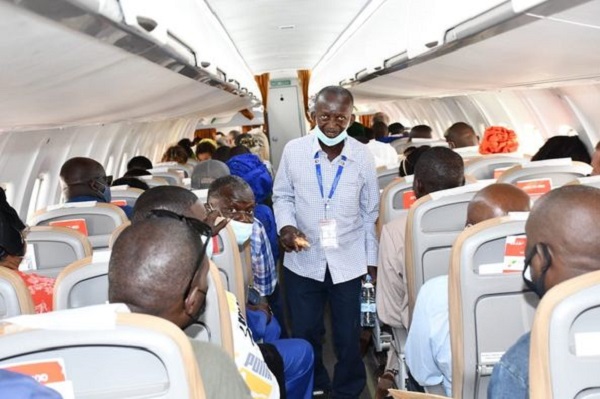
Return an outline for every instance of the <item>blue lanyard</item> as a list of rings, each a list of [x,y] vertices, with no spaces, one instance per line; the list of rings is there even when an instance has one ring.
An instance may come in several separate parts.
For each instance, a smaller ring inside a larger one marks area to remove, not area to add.
[[[343,154],[333,182],[327,199],[325,205],[327,210],[329,202],[332,198],[335,192],[343,171],[347,157]],[[324,195],[323,182],[319,152],[315,153],[315,163],[317,178],[320,190],[321,197],[324,199]]]

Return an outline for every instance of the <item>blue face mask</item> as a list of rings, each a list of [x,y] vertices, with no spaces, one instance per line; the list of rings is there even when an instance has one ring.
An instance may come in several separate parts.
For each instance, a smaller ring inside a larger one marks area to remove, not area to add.
[[[325,145],[329,147],[335,146],[345,140],[348,136],[347,131],[345,130],[339,134],[339,135],[334,138],[331,138],[325,135],[320,129],[317,124],[317,126],[311,131],[316,134],[317,138]]]
[[[110,186],[106,185],[105,185],[104,189],[102,192],[102,196],[104,200],[106,203],[110,203],[112,198],[111,195],[111,191]]]
[[[243,245],[250,237],[252,233],[253,223],[244,223],[234,220],[230,220],[230,224],[235,234],[238,245]]]

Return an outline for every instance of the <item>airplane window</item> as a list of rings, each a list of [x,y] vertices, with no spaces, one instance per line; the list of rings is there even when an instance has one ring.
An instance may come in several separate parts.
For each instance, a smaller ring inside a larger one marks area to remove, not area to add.
[[[110,155],[107,165],[105,169],[107,175],[115,175],[114,166],[114,156],[112,155]]]
[[[11,183],[8,182],[4,183],[0,183],[0,187],[5,190],[6,195],[8,203],[12,205],[13,205],[14,185]]]
[[[514,130],[519,139],[519,152],[526,155],[531,155],[535,154],[538,150],[544,143],[544,139],[541,134],[538,128],[531,124],[524,124]]]
[[[37,208],[40,192],[41,187],[43,179],[43,175],[41,175],[35,179],[32,191],[30,196],[30,200],[27,215],[27,219],[31,218],[35,212],[39,208]]]

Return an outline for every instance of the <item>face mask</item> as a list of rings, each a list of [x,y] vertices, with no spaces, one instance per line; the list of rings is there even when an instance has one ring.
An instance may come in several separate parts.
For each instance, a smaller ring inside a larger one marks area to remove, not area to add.
[[[106,203],[110,203],[112,198],[111,195],[111,193],[110,186],[106,185],[102,193],[102,196],[104,200]]]
[[[339,135],[334,138],[331,138],[327,136],[322,132],[318,126],[315,126],[315,127],[312,132],[314,132],[319,140],[320,141],[327,146],[330,147],[334,146],[340,143],[345,140],[348,136],[347,131],[345,130],[339,134]]]
[[[250,237],[252,233],[253,223],[242,223],[231,219],[230,224],[235,234],[238,245],[243,245]]]
[[[523,280],[527,287],[532,291],[541,299],[544,295],[546,291],[544,286],[544,282],[546,274],[549,268],[551,263],[550,259],[550,255],[547,248],[544,244],[538,244],[542,250],[547,263],[543,266],[540,274],[538,278],[534,281],[532,277],[530,272],[528,272],[531,268],[531,262],[536,253],[538,246],[534,246],[531,252],[525,260],[525,263],[522,275]]]

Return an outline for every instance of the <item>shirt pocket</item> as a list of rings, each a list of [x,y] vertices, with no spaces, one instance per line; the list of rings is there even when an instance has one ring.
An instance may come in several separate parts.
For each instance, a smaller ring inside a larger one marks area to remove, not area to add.
[[[340,193],[336,193],[337,197],[339,194],[338,201],[337,212],[341,218],[354,218],[358,216],[360,212],[360,191],[362,186],[356,177],[340,182],[338,189]]]

